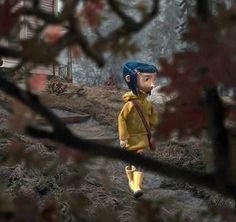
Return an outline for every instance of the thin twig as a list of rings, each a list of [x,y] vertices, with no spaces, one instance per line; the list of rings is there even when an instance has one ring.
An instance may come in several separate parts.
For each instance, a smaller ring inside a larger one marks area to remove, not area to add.
[[[119,4],[119,3],[113,0],[107,0],[108,3],[114,12],[122,19],[123,23],[131,26],[136,26],[136,21],[126,14],[125,13],[124,11],[120,9]]]
[[[207,22],[207,21],[211,15],[210,5],[209,4],[209,0],[197,0],[196,3],[197,1],[197,6],[196,8],[197,14],[201,19],[203,22]]]
[[[53,114],[53,112],[42,105],[37,96],[28,91],[24,90],[22,90],[9,81],[4,78],[5,77],[0,76],[0,86],[1,90],[13,97],[17,99],[37,113],[39,113],[44,117],[45,117],[48,122],[53,126],[54,131],[58,131],[56,132],[60,134],[62,133],[66,135],[70,135],[71,133],[70,131],[65,125],[57,116]]]
[[[224,121],[224,115],[223,106],[221,101],[218,95],[217,89],[215,88],[205,89],[206,93],[206,102],[209,114],[209,133],[211,138],[213,151],[214,151],[215,171],[215,175],[217,180],[218,180],[217,184],[224,184],[229,182],[229,171],[230,167],[229,148],[229,143],[226,128],[225,130],[223,119]]]
[[[188,169],[177,167],[170,164],[161,162],[150,158],[141,156],[128,151],[111,146],[98,144],[78,137],[73,134],[58,117],[40,103],[38,97],[27,91],[22,90],[16,86],[12,83],[0,76],[0,89],[9,95],[20,101],[29,107],[36,112],[40,114],[47,119],[53,128],[53,132],[51,132],[35,128],[36,127],[29,126],[25,129],[26,133],[31,136],[39,139],[46,138],[58,142],[67,146],[70,148],[78,150],[84,152],[93,156],[101,156],[114,159],[125,161],[125,162],[141,166],[151,171],[170,177],[191,183],[203,186],[219,192],[229,197],[236,196],[236,190],[234,186],[230,184],[225,184],[225,186],[220,186],[216,183],[215,176],[211,174],[199,172]]]
[[[122,37],[128,36],[132,34],[136,33],[142,29],[157,15],[159,7],[159,0],[153,0],[153,3],[152,10],[147,14],[148,15],[144,18],[139,22],[123,23],[120,27],[113,31],[108,34],[108,35],[101,38],[97,40],[92,44],[98,51],[102,48],[106,48],[107,46],[108,45],[114,42],[114,40],[116,40]],[[121,19],[124,21],[129,20],[130,18],[122,14],[123,15],[120,14]],[[110,0],[109,2],[115,4],[113,3],[115,2]],[[116,8],[116,12],[117,14],[117,10]]]

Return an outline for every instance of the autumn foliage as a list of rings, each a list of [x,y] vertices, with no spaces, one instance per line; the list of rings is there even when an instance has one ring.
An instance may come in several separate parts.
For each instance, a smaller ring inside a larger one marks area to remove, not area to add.
[[[45,175],[55,172],[62,160],[66,162],[65,167],[83,171],[78,181],[73,178],[73,187],[86,173],[81,162],[89,161],[89,156],[113,158],[144,167],[149,170],[184,181],[209,188],[231,198],[236,199],[233,164],[234,160],[229,158],[235,142],[229,141],[230,135],[226,129],[225,122],[229,116],[235,121],[236,116],[234,111],[226,108],[217,91],[217,85],[222,84],[228,87],[236,87],[236,79],[235,75],[236,67],[235,55],[236,49],[235,41],[236,37],[236,6],[234,2],[231,8],[227,9],[222,6],[218,8],[216,15],[203,20],[199,14],[188,19],[188,27],[183,36],[183,40],[188,42],[189,48],[174,55],[171,60],[161,58],[157,61],[161,68],[158,75],[167,77],[171,82],[162,88],[161,92],[172,98],[165,105],[165,112],[161,115],[156,131],[157,140],[161,137],[168,138],[173,131],[178,131],[180,138],[191,135],[199,136],[206,128],[209,132],[215,164],[212,172],[198,172],[150,158],[142,156],[106,145],[97,144],[83,139],[74,135],[66,125],[53,113],[43,105],[37,95],[46,89],[46,85],[49,93],[60,95],[67,90],[66,86],[60,83],[47,84],[47,79],[43,70],[39,73],[33,72],[36,67],[57,64],[57,57],[66,47],[74,57],[79,58],[82,54],[91,59],[100,67],[106,63],[104,53],[109,52],[125,56],[131,53],[135,53],[138,49],[131,37],[146,26],[158,13],[158,1],[154,0],[150,11],[141,7],[143,14],[141,21],[137,21],[124,12],[117,1],[110,0],[64,1],[62,11],[57,15],[47,12],[39,7],[40,0],[31,1],[25,0],[28,4],[22,6],[18,0],[11,0],[7,1],[0,1],[0,39],[11,43],[14,31],[25,26],[29,26],[32,32],[30,37],[23,39],[17,38],[13,40],[13,46],[10,44],[0,45],[0,57],[15,59],[19,62],[12,68],[0,68],[0,89],[12,97],[11,108],[5,107],[11,114],[9,118],[9,128],[19,134],[23,133],[38,139],[46,139],[56,142],[59,150],[60,161],[50,157],[46,160],[46,164],[41,162],[38,155],[28,150],[23,139],[19,143],[14,140],[7,144],[10,163],[20,163],[24,159],[26,166],[31,167],[32,160],[37,163],[38,167],[43,169]],[[19,221],[55,221],[59,210],[58,204],[53,201],[45,201],[40,207],[35,197],[20,195],[11,202],[13,206],[8,213],[9,221],[13,218]],[[102,22],[103,11],[108,6],[121,20],[121,26],[107,34],[101,35],[98,30]],[[138,204],[139,211],[148,221],[161,221],[161,207],[149,201]],[[86,208],[87,201],[82,194],[76,201],[72,198],[69,200],[71,204],[71,210],[78,221],[89,221],[77,210],[79,205],[81,211]],[[51,127],[49,131],[32,124],[36,122],[39,113],[46,120]],[[35,189],[38,195],[44,195],[51,189],[56,189],[51,183],[50,186],[36,186]],[[89,41],[83,31],[87,27],[96,32],[97,39]],[[27,18],[33,16],[38,22],[38,26],[32,28],[27,19],[25,25],[20,22],[22,18]],[[13,77],[17,75],[23,75],[25,90],[18,87]],[[103,84],[113,88],[116,79],[112,76]],[[71,160],[81,165],[75,167],[69,164]],[[197,0],[198,5],[208,1]],[[117,200],[113,199],[113,203],[117,206]],[[101,174],[107,179],[101,168]]]
[[[168,77],[170,80],[170,85],[162,87],[162,91],[168,95],[174,94],[174,99],[166,106],[166,111],[163,115],[163,120],[158,127],[157,135],[162,134],[167,137],[173,130],[178,129],[180,136],[186,135],[199,135],[202,130],[207,128],[208,122],[208,117],[205,90],[215,88],[221,84],[228,87],[235,87],[236,83],[235,70],[236,70],[235,53],[235,21],[236,11],[234,7],[228,10],[221,6],[219,8],[217,16],[211,17],[206,23],[195,17],[188,18],[188,29],[183,36],[183,40],[192,45],[188,50],[174,55],[171,61],[164,59],[159,60],[161,68],[159,75]]]

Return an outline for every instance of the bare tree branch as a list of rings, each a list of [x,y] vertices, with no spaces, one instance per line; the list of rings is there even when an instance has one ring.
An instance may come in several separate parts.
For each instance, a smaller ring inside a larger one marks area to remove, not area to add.
[[[92,142],[88,140],[82,139],[74,135],[57,116],[41,104],[37,96],[29,92],[20,89],[12,83],[0,76],[0,89],[9,95],[20,101],[24,104],[31,108],[31,109],[45,117],[52,126],[53,128],[53,132],[38,129],[32,126],[28,126],[24,131],[29,135],[39,139],[46,138],[58,142],[67,146],[70,148],[84,152],[89,154],[93,156],[101,156],[115,159],[120,160],[137,165],[142,166],[148,170],[159,173],[163,175],[191,183],[203,186],[219,192],[227,196],[232,197],[236,197],[236,191],[235,186],[226,183],[226,186],[219,186],[218,182],[214,174],[203,173],[175,166],[165,163],[124,150],[107,145],[103,145]],[[219,185],[222,185],[221,181]]]
[[[97,63],[99,67],[103,66],[105,62],[103,57],[101,54],[101,47],[106,50],[106,46],[121,38],[137,32],[140,30],[149,22],[155,17],[158,11],[158,6],[159,0],[153,0],[153,6],[150,12],[142,21],[138,22],[127,16],[120,10],[115,1],[109,0],[111,6],[115,13],[116,13],[120,16],[124,23],[121,27],[107,35],[106,37],[99,38],[95,43],[90,44],[83,34],[82,34],[78,20],[74,16],[75,10],[79,0],[73,0],[65,2],[65,9],[63,14],[59,16],[46,12],[38,7],[34,7],[30,8],[28,7],[20,8],[19,11],[21,15],[34,16],[45,21],[46,24],[60,24],[64,22],[68,21],[67,29],[69,30],[67,34],[61,37],[58,42],[52,45],[49,44],[45,46],[48,50],[57,54],[66,47],[74,44],[78,44],[87,56]],[[0,46],[0,55],[5,57],[12,58],[22,58],[30,61],[31,58],[25,58],[20,50],[10,48],[6,47]],[[40,30],[31,38],[40,39]],[[67,8],[71,8],[72,12],[69,13],[65,11],[69,9]],[[35,0],[35,5],[37,2]]]
[[[0,46],[0,56],[4,57],[15,58],[20,58],[21,56],[21,51],[16,49],[8,48],[10,47]]]
[[[117,12],[121,10],[119,9],[118,9],[114,1],[113,0],[109,0],[110,4],[112,4],[111,6],[115,8],[115,11],[121,18],[125,23],[115,30],[107,35],[107,36],[101,38],[97,40],[92,44],[98,51],[102,48],[106,48],[107,46],[108,45],[114,42],[114,40],[116,40],[120,38],[126,36],[130,36],[128,35],[136,33],[139,31],[146,25],[156,16],[158,12],[158,8],[159,0],[153,0],[153,4],[151,12],[147,14],[147,16],[139,22],[135,22],[133,19],[130,24],[126,22],[131,19],[123,13]]]
[[[85,139],[82,139],[73,135],[69,138],[67,134],[63,137],[56,134],[58,133],[53,133],[42,130],[32,127],[27,127],[26,132],[27,134],[36,138],[42,139],[42,138],[46,139],[50,139],[65,145],[73,149],[82,151],[93,156],[98,156],[110,158],[119,160],[141,166],[151,171],[159,173],[163,175],[178,179],[187,182],[200,185],[205,186],[212,189],[216,189],[214,182],[214,178],[212,175],[183,168],[178,167],[165,163],[127,151],[126,150],[107,145],[103,145],[96,143],[90,141]],[[228,193],[229,196],[232,195]]]
[[[207,22],[208,18],[211,16],[211,12],[209,2],[209,0],[197,0],[197,5],[196,10],[197,14],[201,19],[203,22]]]
[[[122,19],[123,23],[131,26],[135,26],[136,25],[136,21],[134,20],[129,16],[124,13],[123,10],[120,9],[119,6],[118,2],[113,0],[107,0],[107,1],[114,12]]]
[[[223,105],[218,95],[216,88],[212,88],[214,89],[207,89],[206,92],[206,102],[209,113],[209,133],[211,137],[212,142],[212,146],[214,151],[215,173],[217,181],[218,179],[218,184],[224,183],[229,180],[229,171],[230,167],[229,148],[229,143],[226,130],[224,126],[224,116]]]
[[[39,6],[40,0],[33,0],[33,6],[34,8],[38,8]]]
[[[1,90],[2,90],[13,97],[17,99],[37,113],[40,113],[42,116],[46,118],[48,122],[52,125],[53,129],[60,134],[63,132],[63,134],[71,134],[70,130],[69,130],[61,120],[48,109],[43,106],[40,102],[37,96],[27,91],[21,90],[21,89],[5,79],[3,78],[5,77],[0,76],[0,86]]]
[[[206,94],[206,102],[209,114],[209,134],[211,138],[214,158],[214,174],[217,185],[220,189],[224,187],[225,189],[225,184],[229,184],[231,175],[230,174],[230,165],[231,167],[230,158],[230,150],[228,137],[227,132],[224,125],[224,110],[223,105],[219,97],[216,87],[208,88],[205,90]],[[197,0],[197,8],[196,6],[197,14],[201,20],[206,23],[211,15],[209,0]],[[233,197],[236,199],[236,196]]]
[[[115,159],[141,166],[147,169],[160,174],[187,182],[203,186],[219,192],[227,196],[236,198],[236,188],[229,180],[228,170],[230,165],[229,158],[229,150],[227,137],[223,122],[223,109],[215,90],[207,90],[207,96],[209,107],[210,124],[212,133],[211,135],[215,154],[216,171],[212,174],[194,171],[189,169],[178,167],[165,163],[111,146],[94,143],[88,140],[82,139],[74,135],[59,118],[48,109],[42,105],[37,96],[27,91],[22,90],[0,75],[0,90],[20,101],[37,113],[41,114],[50,124],[54,128],[52,132],[39,129],[33,126],[26,127],[25,132],[29,135],[36,138],[46,138],[65,145],[70,148],[90,154],[92,156],[101,156]],[[126,37],[139,31],[157,15],[159,0],[153,0],[153,5],[152,9],[145,18],[138,22],[133,19],[122,12],[115,0],[107,0],[112,9],[121,19],[123,24],[118,28],[104,37],[100,38],[91,45],[82,32],[78,20],[74,17],[76,5],[80,0],[70,0],[66,1],[64,11],[60,17],[46,12],[37,7],[38,1],[34,0],[33,8],[22,8],[21,15],[34,16],[46,22],[45,25],[52,24],[59,24],[63,22],[68,22],[67,27],[68,32],[59,39],[57,43],[53,44],[44,43],[43,47],[48,49],[48,51],[56,55],[64,48],[75,43],[80,45],[85,54],[96,62],[99,66],[103,65],[105,61],[99,53],[108,46],[121,38]],[[0,56],[15,58],[19,58],[23,61],[31,62],[32,58],[23,55],[23,51],[2,46],[0,48]],[[210,14],[208,1],[197,0],[197,13],[206,22]],[[35,33],[31,40],[35,39],[39,41],[41,30]],[[16,71],[23,64],[19,63],[16,67],[10,69],[8,73]],[[4,74],[4,70],[1,70],[1,74]],[[71,11],[66,11],[71,7]]]
[[[82,33],[80,29],[80,25],[77,19],[72,17],[70,20],[70,29],[71,33],[72,33],[76,36],[75,40],[77,44],[79,44],[82,49],[88,57],[89,57],[95,61],[96,61],[98,66],[101,67],[105,64],[105,61],[102,55],[97,52],[96,50],[92,49],[89,43],[85,37]]]

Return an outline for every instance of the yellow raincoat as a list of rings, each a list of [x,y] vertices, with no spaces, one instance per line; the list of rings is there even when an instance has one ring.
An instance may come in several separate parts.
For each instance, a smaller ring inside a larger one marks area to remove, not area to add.
[[[154,126],[157,122],[157,113],[154,106],[146,99],[147,95],[148,94],[142,93],[140,93],[136,95],[131,92],[128,92],[124,94],[123,99],[125,103],[118,117],[118,125],[119,139],[122,140],[127,140],[128,142],[126,148],[128,150],[135,150],[148,148],[149,146],[146,128],[143,124],[142,119],[141,119],[132,102],[128,100],[135,99],[137,99],[143,111],[145,118],[150,126]]]

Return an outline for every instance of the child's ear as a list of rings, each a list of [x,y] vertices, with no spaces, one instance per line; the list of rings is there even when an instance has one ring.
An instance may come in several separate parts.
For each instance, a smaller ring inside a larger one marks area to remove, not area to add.
[[[130,75],[126,75],[125,77],[125,81],[128,82],[130,82]]]

